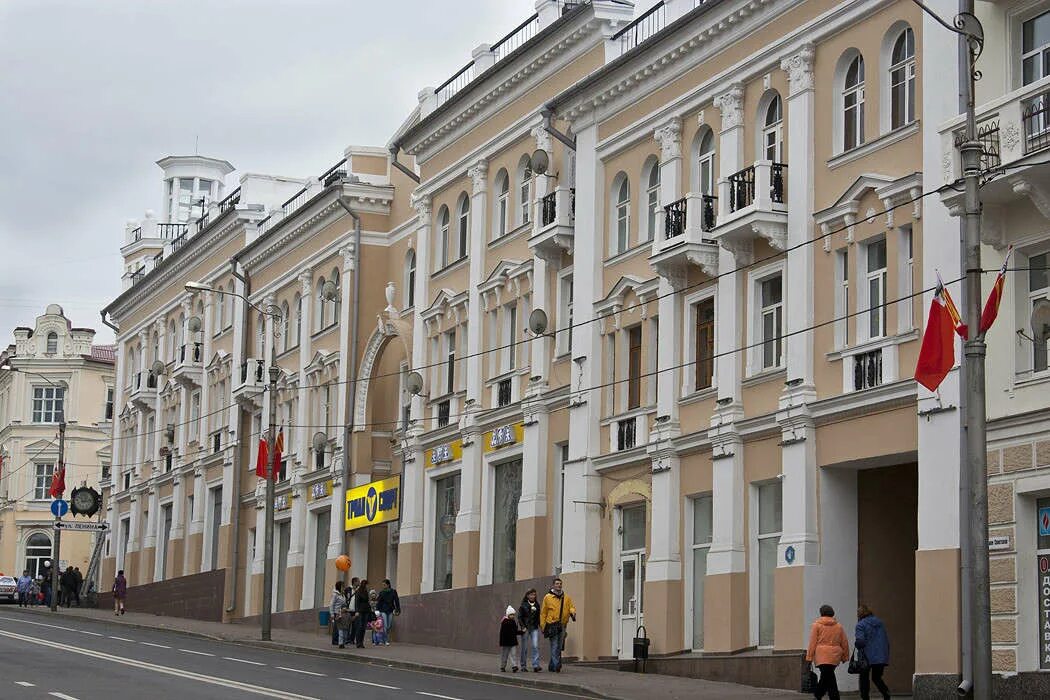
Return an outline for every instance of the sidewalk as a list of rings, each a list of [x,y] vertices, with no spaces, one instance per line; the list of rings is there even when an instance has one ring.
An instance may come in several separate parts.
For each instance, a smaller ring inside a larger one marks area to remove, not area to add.
[[[408,644],[340,650],[332,646],[326,634],[273,629],[271,642],[259,641],[259,628],[254,626],[209,622],[129,612],[118,618],[108,609],[72,608],[53,613],[45,608],[32,608],[18,612],[50,617],[85,618],[132,627],[162,630],[262,648],[275,649],[296,653],[345,658],[360,662],[411,670],[422,670],[456,676],[612,700],[651,700],[655,697],[667,700],[770,698],[784,699],[801,697],[798,693],[654,674],[637,674],[566,664],[560,674],[538,673],[498,673],[498,655]]]

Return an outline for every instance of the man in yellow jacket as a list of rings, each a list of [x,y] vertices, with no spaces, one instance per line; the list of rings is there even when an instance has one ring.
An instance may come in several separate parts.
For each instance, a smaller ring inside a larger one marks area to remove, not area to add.
[[[550,592],[546,594],[542,602],[540,612],[540,627],[544,635],[550,642],[550,659],[548,670],[552,672],[561,672],[561,656],[564,646],[567,625],[570,619],[576,622],[576,612],[572,598],[563,592],[563,584],[561,578],[555,578]]]

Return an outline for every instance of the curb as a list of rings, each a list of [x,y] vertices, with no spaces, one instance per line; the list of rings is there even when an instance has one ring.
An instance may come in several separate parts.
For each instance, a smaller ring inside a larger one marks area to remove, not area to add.
[[[339,652],[300,646],[281,642],[267,642],[212,635],[200,632],[155,625],[150,625],[122,620],[116,616],[111,620],[90,615],[67,613],[60,610],[55,613],[69,619],[81,619],[100,622],[110,622],[131,628],[167,632],[189,637],[233,644],[241,646],[351,661],[374,666],[426,672],[441,675],[483,681],[497,684],[567,693],[596,700],[618,700],[614,697],[602,694],[583,685],[535,679],[530,676],[515,677],[515,674],[495,674],[486,672],[434,666],[419,662],[381,659],[349,652]],[[44,617],[56,615],[49,611],[28,609],[34,615]]]

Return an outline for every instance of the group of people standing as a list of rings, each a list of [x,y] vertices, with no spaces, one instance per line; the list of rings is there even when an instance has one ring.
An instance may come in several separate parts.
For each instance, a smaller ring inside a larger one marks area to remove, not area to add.
[[[367,580],[353,577],[348,587],[341,581],[336,581],[329,608],[332,643],[342,650],[348,643],[363,649],[366,630],[371,630],[371,641],[374,646],[389,646],[389,632],[393,624],[394,617],[401,614],[400,599],[389,579],[384,579],[380,591],[370,590]]]
[[[562,579],[555,578],[549,591],[539,603],[537,590],[531,587],[525,594],[518,608],[508,605],[505,616],[500,621],[499,643],[501,651],[500,660],[500,670],[505,673],[508,659],[512,666],[512,672],[528,668],[528,656],[531,648],[531,665],[533,672],[541,672],[540,641],[541,634],[550,641],[550,654],[548,668],[549,672],[560,672],[562,665],[561,657],[565,642],[568,622],[576,620],[576,611],[572,599],[564,592]]]
[[[855,648],[851,658],[848,641],[842,626],[835,618],[833,607],[822,604],[819,616],[812,625],[806,660],[816,666],[821,673],[813,691],[816,698],[820,700],[827,694],[830,700],[840,700],[835,671],[840,663],[849,663],[848,671],[859,675],[859,687],[862,700],[870,700],[870,684],[874,684],[885,700],[891,697],[890,692],[882,677],[885,668],[889,663],[889,640],[884,624],[866,605],[859,605],[857,612],[858,621],[855,630]]]
[[[28,570],[24,570],[22,575],[16,581],[19,604],[22,608],[40,605],[50,606],[52,593],[50,567],[46,567],[39,577],[33,577]],[[69,607],[75,603],[77,607],[81,607],[80,594],[84,579],[79,567],[69,566],[59,577],[59,585],[57,605]]]

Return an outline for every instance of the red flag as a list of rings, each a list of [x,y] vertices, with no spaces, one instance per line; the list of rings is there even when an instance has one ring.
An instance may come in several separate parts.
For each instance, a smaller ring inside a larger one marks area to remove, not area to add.
[[[986,333],[990,328],[996,319],[1003,294],[1008,263],[1012,250],[1012,245],[1008,250],[1000,270],[997,276],[982,312],[980,327],[980,333]]]
[[[914,376],[915,380],[932,391],[936,391],[942,381],[955,363],[955,343],[952,332],[957,328],[955,320],[949,309],[950,297],[946,300],[947,290],[939,283],[929,314],[927,324],[923,336]]]
[[[274,471],[273,477],[276,482],[277,476],[280,470],[284,444],[283,433],[283,427],[279,429],[275,444]]]
[[[51,485],[49,491],[49,496],[53,498],[60,498],[63,494],[65,490],[65,466],[60,464],[57,471],[56,470],[52,476]]]
[[[938,289],[937,293],[941,298],[956,333],[965,340],[968,338],[968,328],[966,324],[962,322],[961,315],[939,273],[937,272]]]
[[[267,477],[268,461],[268,450],[265,438],[260,438],[257,458],[256,473],[257,477],[265,479]]]

